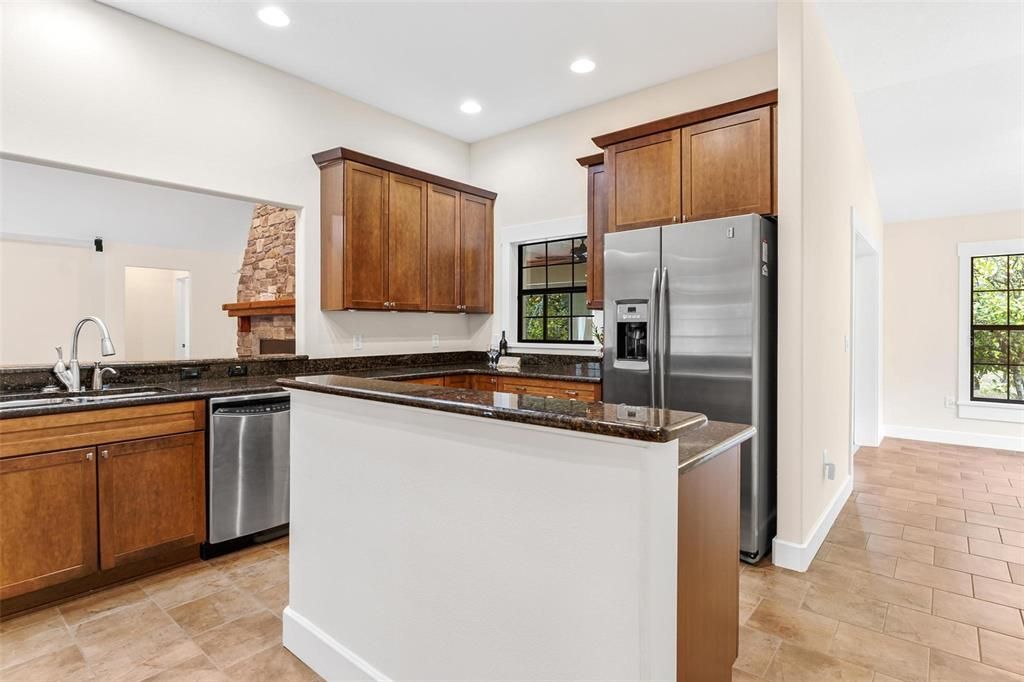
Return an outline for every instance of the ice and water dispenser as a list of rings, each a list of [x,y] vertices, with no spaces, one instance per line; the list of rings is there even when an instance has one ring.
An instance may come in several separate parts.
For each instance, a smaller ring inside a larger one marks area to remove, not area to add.
[[[618,301],[616,306],[615,335],[616,333],[615,358],[615,366],[632,369],[648,369],[648,340],[649,336],[648,307],[648,301]]]

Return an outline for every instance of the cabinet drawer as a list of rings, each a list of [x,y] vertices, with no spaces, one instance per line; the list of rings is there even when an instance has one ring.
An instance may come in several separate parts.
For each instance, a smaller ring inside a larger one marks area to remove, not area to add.
[[[405,383],[412,383],[435,386],[445,386],[445,377],[441,376],[431,377],[404,380]]]
[[[599,397],[596,384],[577,382],[568,382],[534,379],[501,377],[499,383],[501,391],[511,393],[587,401],[596,401]]]
[[[468,389],[472,387],[472,377],[469,375],[449,375],[442,378],[444,387],[461,388]]]
[[[499,378],[491,375],[474,375],[472,378],[472,386],[474,390],[491,391],[499,391]]]

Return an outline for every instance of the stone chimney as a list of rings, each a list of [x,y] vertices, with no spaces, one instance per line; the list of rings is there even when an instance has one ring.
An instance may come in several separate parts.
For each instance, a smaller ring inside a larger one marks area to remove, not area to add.
[[[254,207],[253,216],[238,282],[237,302],[262,301],[282,299],[295,299],[295,239],[296,211],[265,204],[259,204]],[[260,354],[260,339],[295,340],[295,320],[294,315],[251,316],[248,332],[238,330],[237,351],[239,357],[251,356]]]

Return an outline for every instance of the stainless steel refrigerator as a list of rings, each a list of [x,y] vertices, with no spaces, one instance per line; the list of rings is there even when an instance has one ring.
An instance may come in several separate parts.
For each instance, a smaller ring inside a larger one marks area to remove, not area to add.
[[[711,420],[753,424],[758,434],[742,445],[741,500],[741,558],[753,563],[766,554],[775,531],[776,489],[776,224],[756,214],[735,217],[610,233],[605,236],[605,351],[603,363],[603,399],[607,402],[701,412]]]

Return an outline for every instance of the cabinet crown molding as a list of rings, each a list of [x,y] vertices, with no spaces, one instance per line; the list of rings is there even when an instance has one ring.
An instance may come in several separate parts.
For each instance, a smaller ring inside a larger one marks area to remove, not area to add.
[[[495,192],[450,179],[409,167],[343,147],[337,147],[313,154],[312,158],[320,169],[345,161],[352,161],[427,182],[436,185],[493,200],[498,196]]]

